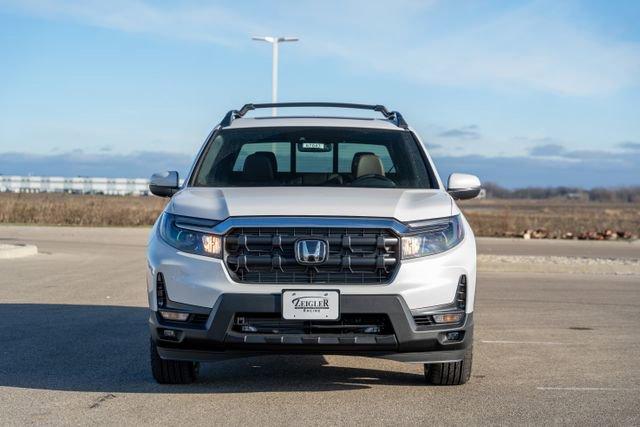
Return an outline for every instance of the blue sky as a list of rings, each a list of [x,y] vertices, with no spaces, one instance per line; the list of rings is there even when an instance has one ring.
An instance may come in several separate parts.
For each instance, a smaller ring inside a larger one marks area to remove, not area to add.
[[[205,137],[226,111],[251,101],[257,102],[270,100],[270,46],[249,40],[251,35],[288,35],[301,37],[301,42],[281,46],[280,101],[313,100],[382,103],[401,112],[426,139],[443,175],[453,170],[478,173],[483,178],[506,186],[547,185],[612,186],[640,184],[640,2],[634,1],[516,1],[512,2],[446,1],[326,1],[320,2],[94,1],[0,0],[0,174],[145,176],[157,168],[185,169]]]

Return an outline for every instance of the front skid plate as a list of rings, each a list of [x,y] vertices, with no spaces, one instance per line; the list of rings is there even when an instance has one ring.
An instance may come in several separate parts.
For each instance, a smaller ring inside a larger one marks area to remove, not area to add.
[[[191,361],[200,362],[213,362],[239,358],[274,355],[279,354],[309,355],[310,354],[329,354],[380,358],[398,361],[408,363],[437,363],[458,362],[463,360],[465,349],[447,351],[425,352],[392,353],[378,352],[363,352],[359,353],[347,352],[324,353],[319,347],[318,352],[253,352],[231,351],[216,352],[192,350],[186,350],[158,347],[158,352],[161,358],[167,360]]]

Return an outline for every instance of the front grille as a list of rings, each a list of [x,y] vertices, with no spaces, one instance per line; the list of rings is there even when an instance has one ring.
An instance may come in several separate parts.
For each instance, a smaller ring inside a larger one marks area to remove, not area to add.
[[[225,261],[231,275],[237,281],[245,283],[270,283],[274,284],[309,283],[379,284],[389,282],[399,265],[399,238],[388,229],[372,228],[309,228],[305,227],[287,228],[263,228],[237,228],[230,230],[225,239]],[[301,265],[297,262],[294,251],[295,243],[301,239],[324,239],[328,244],[328,257],[324,263],[317,265]]]
[[[393,329],[387,315],[383,314],[343,314],[340,320],[335,321],[285,320],[281,318],[279,314],[267,313],[239,313],[235,315],[232,331],[245,334],[276,335],[303,334],[321,335],[325,334],[338,335],[393,335]]]

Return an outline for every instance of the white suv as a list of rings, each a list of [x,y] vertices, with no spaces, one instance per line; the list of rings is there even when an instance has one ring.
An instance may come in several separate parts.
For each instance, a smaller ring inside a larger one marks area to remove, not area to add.
[[[451,174],[446,190],[423,143],[398,112],[391,112],[381,105],[322,103],[282,103],[278,104],[246,104],[242,109],[230,111],[206,140],[182,186],[175,171],[152,176],[150,192],[171,199],[153,227],[148,246],[147,282],[150,311],[151,365],[154,378],[161,383],[186,383],[195,380],[200,362],[266,354],[348,354],[424,364],[426,381],[435,384],[464,384],[471,375],[474,295],[476,279],[476,250],[473,232],[453,200],[477,196],[481,184],[475,175]],[[383,119],[336,117],[244,117],[250,110],[274,107],[324,107],[374,110],[383,114]]]

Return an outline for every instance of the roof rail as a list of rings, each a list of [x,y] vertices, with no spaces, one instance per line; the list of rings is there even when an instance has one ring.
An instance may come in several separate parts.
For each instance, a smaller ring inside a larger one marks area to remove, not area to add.
[[[379,112],[387,119],[392,120],[399,128],[408,129],[408,125],[401,114],[397,111],[389,111],[385,106],[381,105],[346,103],[322,102],[285,102],[283,103],[272,103],[246,104],[239,110],[230,110],[221,121],[220,126],[225,127],[230,125],[234,119],[243,117],[248,112],[256,109],[277,108],[319,107],[326,108],[339,108],[358,109],[371,110]]]

